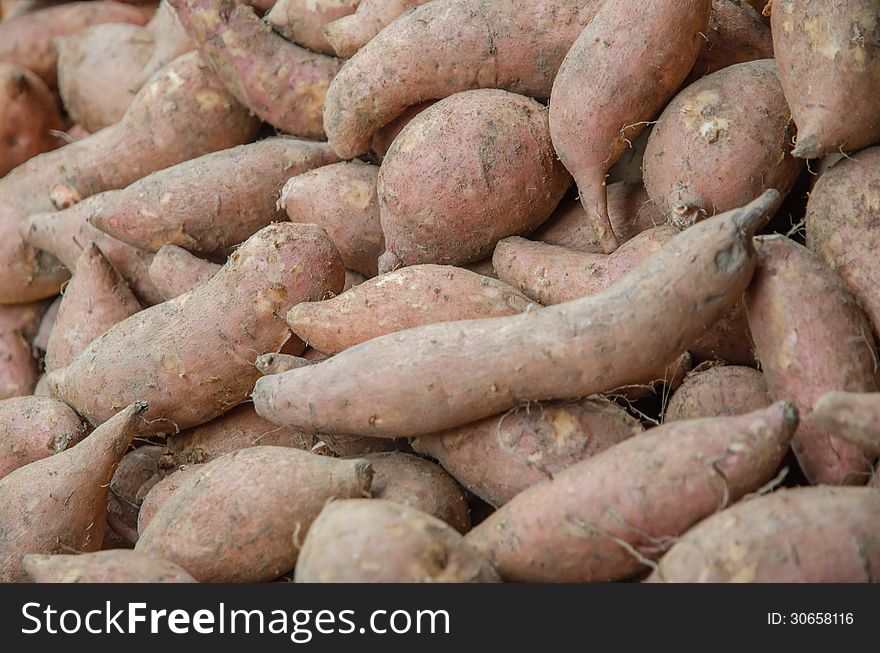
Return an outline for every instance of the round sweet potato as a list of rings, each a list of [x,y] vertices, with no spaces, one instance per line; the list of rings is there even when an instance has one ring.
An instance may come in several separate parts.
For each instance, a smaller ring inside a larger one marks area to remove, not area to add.
[[[735,416],[752,412],[768,406],[772,403],[767,386],[762,373],[751,368],[740,366],[713,365],[702,369],[698,368],[688,375],[683,383],[669,400],[664,413],[665,422],[711,417]]]

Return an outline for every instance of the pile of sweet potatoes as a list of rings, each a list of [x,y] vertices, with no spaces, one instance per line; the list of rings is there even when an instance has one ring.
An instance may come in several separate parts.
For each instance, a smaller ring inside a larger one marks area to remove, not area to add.
[[[880,6],[875,0],[746,2],[738,0],[164,0],[160,2],[19,3],[0,22],[0,582],[880,582],[880,353]]]

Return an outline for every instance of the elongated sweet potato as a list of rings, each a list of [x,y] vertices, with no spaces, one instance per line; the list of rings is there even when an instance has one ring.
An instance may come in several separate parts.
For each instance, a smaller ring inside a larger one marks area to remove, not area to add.
[[[68,274],[51,256],[40,254],[22,243],[16,232],[20,220],[33,213],[49,211],[55,206],[65,206],[105,190],[124,187],[154,171],[200,155],[248,141],[255,135],[260,123],[232,98],[204,66],[197,54],[191,53],[175,61],[140,91],[122,121],[81,140],[33,158],[0,181],[0,262],[0,303],[22,302],[55,294]],[[119,158],[120,151],[130,153],[122,163]]]
[[[589,398],[571,402],[551,402],[521,406],[509,412],[435,434],[421,436],[412,443],[417,452],[433,457],[457,480],[469,490],[491,505],[499,507],[527,488],[550,478],[570,466],[609,448],[643,431],[641,424],[616,404],[601,398]]]
[[[0,578],[4,583],[27,580],[21,562],[22,555],[29,553],[63,553],[96,551],[100,549],[106,524],[108,488],[114,469],[143,423],[142,415],[148,407],[144,402],[136,402],[96,430],[74,447],[17,469],[0,480]]]
[[[10,62],[30,70],[39,76],[48,84],[54,87],[56,83],[56,66],[57,58],[54,41],[58,37],[73,34],[91,25],[106,23],[129,23],[135,25],[144,25],[149,17],[138,8],[118,2],[102,1],[81,1],[45,8],[2,21],[0,25],[0,61]]]
[[[548,582],[600,582],[626,579],[644,568],[644,560],[657,559],[678,536],[702,519],[764,485],[777,473],[797,424],[797,411],[791,403],[780,402],[766,409],[742,416],[673,422],[627,440],[598,455],[577,464],[518,495],[466,535],[466,539],[490,560],[504,580]]]
[[[577,182],[582,202],[593,223],[596,236],[606,254],[620,246],[609,220],[605,179],[608,170],[678,89],[693,66],[702,45],[712,5],[711,0],[619,0],[605,3],[568,52],[555,80],[550,101],[550,127],[554,146],[562,162]]]
[[[760,59],[774,58],[771,30],[758,11],[745,0],[713,0],[708,27],[705,33],[706,40],[689,75],[689,80],[694,80],[732,65]]]
[[[737,366],[712,365],[706,368],[694,370],[670,398],[663,415],[666,422],[713,417],[725,417],[745,414],[764,408],[772,403],[767,386],[762,373],[749,367]]]
[[[362,47],[398,17],[414,7],[425,4],[430,0],[360,0],[356,5],[356,10],[348,12],[324,26],[323,31],[328,46],[340,57],[351,58]]]
[[[361,0],[278,0],[266,16],[266,21],[279,33],[288,40],[316,52],[331,55],[336,54],[324,34],[323,28],[327,24],[354,12]]]
[[[475,88],[498,88],[538,98],[549,98],[554,77],[566,53],[601,5],[598,0],[500,0],[475,3],[471,0],[434,0],[399,18],[392,29],[385,30],[359,51],[334,78],[327,92],[324,113],[324,124],[330,143],[342,158],[350,158],[368,152],[375,132],[396,118],[410,106]],[[435,62],[443,62],[439,72]]]
[[[173,60],[195,48],[186,31],[178,18],[175,9],[165,0],[161,0],[157,10],[147,27],[152,30],[155,36],[155,46],[141,72],[129,86],[129,90],[136,93],[158,71]]]
[[[277,195],[287,180],[312,168],[336,162],[337,158],[329,145],[285,137],[275,137],[202,156],[148,175],[121,191],[110,194],[89,216],[92,225],[118,239],[145,250],[155,252],[167,244],[177,245],[191,251],[212,252],[234,247],[273,221],[281,220],[284,214],[276,205]]]
[[[343,63],[337,58],[315,53],[289,42],[256,16],[252,8],[236,4],[234,0],[170,0],[191,39],[215,72],[234,96],[263,120],[288,133],[307,138],[320,138],[324,136],[322,111],[326,90]]]
[[[778,76],[776,62],[770,58],[727,67],[696,82],[677,95],[662,113],[650,136],[644,160],[644,178],[648,194],[661,212],[681,229],[699,220],[734,208],[768,188],[776,188],[785,197],[803,167],[803,161],[790,155],[792,137],[790,115]]]
[[[0,306],[0,400],[32,394],[38,377],[37,361],[33,354],[30,340],[36,333],[43,314],[47,306],[45,302],[11,306]]]
[[[295,573],[295,582],[311,582],[430,583],[498,582],[498,575],[487,561],[451,527],[442,521],[415,508],[395,502],[376,499],[354,499],[330,503],[316,519],[305,540]]]
[[[320,456],[290,448],[260,446],[228,454],[202,466],[164,502],[139,538],[136,550],[156,555],[180,565],[201,582],[255,582],[271,580],[292,569],[296,562],[301,542],[326,502],[330,500],[368,496],[373,471],[365,459],[343,460]]]
[[[880,106],[877,102],[875,89],[880,85],[880,50],[876,47],[880,36],[880,8],[874,0],[842,0],[833,4],[817,0],[777,0],[772,6],[771,22],[775,55],[779,63],[780,77],[798,133],[796,146],[791,154],[807,159],[816,158],[842,150],[855,150],[880,141]]]
[[[141,312],[114,326],[64,369],[49,373],[49,384],[55,394],[96,425],[109,419],[128,396],[144,396],[152,403],[146,417],[152,431],[183,430],[212,420],[245,399],[259,374],[253,362],[260,353],[280,350],[291,335],[282,317],[296,302],[323,299],[327,293],[341,290],[345,273],[341,259],[325,232],[318,226],[281,223],[261,229],[234,253],[221,271],[191,292]],[[188,399],[181,402],[181,391]]]
[[[422,458],[398,451],[363,454],[362,458],[370,462],[373,472],[371,495],[374,499],[392,501],[406,505],[421,511],[445,522],[461,533],[467,532],[471,526],[468,504],[461,489],[452,477],[437,465]]]
[[[0,62],[0,177],[6,175],[10,170],[37,155],[59,147],[63,142],[51,130],[63,130],[64,125],[56,99],[42,80],[28,70],[11,64]]]
[[[132,25],[118,24],[104,24],[91,27],[56,41],[58,56],[58,86],[64,105],[72,119],[90,132],[94,132],[121,120],[134,98],[134,93],[129,89],[146,64],[154,48],[156,38],[146,28]]]
[[[157,474],[161,457],[164,451],[163,447],[154,445],[140,446],[124,455],[114,473],[110,483],[107,508],[108,512],[108,526],[133,545],[138,540],[137,523],[139,510],[138,493],[143,484]]]
[[[202,466],[200,463],[190,465],[184,465],[170,471],[164,470],[166,475],[162,477],[158,474],[141,486],[137,495],[140,502],[137,523],[137,531],[139,536],[143,533],[164,502],[191,476],[195,474]]]
[[[814,407],[814,415],[817,426],[827,432],[854,443],[876,455],[880,453],[880,393],[855,393],[835,391],[827,393],[818,399]]]
[[[116,324],[140,311],[142,307],[126,283],[103,255],[97,246],[91,241],[79,258],[74,277],[66,288],[46,350],[45,365],[47,372],[67,366],[93,341]]]
[[[570,184],[570,178],[556,158],[550,138],[547,108],[531,99],[501,90],[488,89],[459,93],[434,104],[414,118],[400,134],[382,162],[377,187],[386,251],[379,260],[379,272],[386,272],[400,266],[422,263],[467,264],[489,255],[497,241],[505,236],[529,234],[550,216]]]
[[[762,583],[810,583],[877,582],[880,578],[880,524],[876,517],[880,509],[880,492],[870,488],[801,487],[785,489],[731,507],[707,519],[685,534],[660,561],[649,582],[691,583],[696,582],[723,583],[737,582]]]
[[[880,268],[876,254],[880,249],[880,156],[880,146],[862,150],[854,156],[855,160],[841,160],[823,174],[816,182],[808,201],[806,215],[806,244],[841,278],[858,300],[871,320],[875,333],[880,334]]]
[[[0,478],[25,465],[65,450],[79,442],[87,433],[86,426],[76,413],[65,404],[54,399],[28,396],[7,399],[0,401]]]
[[[325,166],[291,178],[283,188],[279,205],[284,207],[291,221],[318,224],[325,228],[339,250],[347,267],[370,277],[377,275],[379,257],[385,248],[376,189],[379,167],[356,160]]]
[[[453,266],[417,265],[378,276],[336,297],[320,302],[302,303],[292,308],[287,317],[288,324],[293,332],[317,350],[329,354],[335,354],[368,340],[421,325],[462,320],[513,315],[532,309],[540,309],[529,298],[505,283]]]
[[[779,194],[770,190],[752,204],[685,231],[621,281],[601,293],[553,307],[514,316],[429,325],[375,339],[315,365],[259,379],[253,394],[256,411],[272,421],[325,432],[373,436],[412,436],[432,433],[503,412],[527,400],[578,398],[642,380],[647,373],[674,359],[738,301],[750,280],[756,260],[751,238]]]
[[[173,245],[164,245],[155,255],[150,265],[149,272],[150,277],[161,295],[166,300],[172,299],[200,285],[215,275],[222,266],[197,257],[184,249]]]
[[[114,550],[76,555],[27,555],[23,557],[22,566],[30,581],[40,583],[196,583],[194,579],[180,567],[170,562],[139,552],[123,550]]]
[[[783,236],[767,236],[756,239],[760,263],[746,297],[749,322],[757,353],[771,396],[794,401],[803,417],[792,447],[808,480],[815,484],[864,484],[869,477],[869,456],[860,448],[825,432],[816,424],[812,414],[814,404],[825,392],[836,390],[859,392],[876,392],[875,363],[877,355],[870,325],[855,300],[835,275],[806,248]]]
[[[639,182],[619,182],[608,185],[607,190],[609,218],[616,238],[621,245],[643,231],[665,223],[665,218],[649,199],[643,184]],[[550,244],[584,252],[595,253],[603,252],[590,219],[582,204],[576,200],[564,200],[547,222],[531,234],[530,238]]]

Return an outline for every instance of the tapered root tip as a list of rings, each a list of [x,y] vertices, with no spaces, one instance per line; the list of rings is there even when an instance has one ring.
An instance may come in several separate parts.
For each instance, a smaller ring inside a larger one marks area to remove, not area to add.
[[[804,159],[812,159],[824,156],[823,148],[815,137],[801,134],[798,138],[794,147],[791,152],[792,156]]]
[[[148,403],[142,400],[138,400],[131,405],[132,413],[136,415],[140,415],[144,413],[148,410]]]
[[[768,222],[772,214],[777,207],[781,199],[779,191],[772,189],[768,189],[760,196],[747,205],[741,208],[734,217],[734,221],[737,226],[747,232],[750,236],[754,236],[758,230]]]

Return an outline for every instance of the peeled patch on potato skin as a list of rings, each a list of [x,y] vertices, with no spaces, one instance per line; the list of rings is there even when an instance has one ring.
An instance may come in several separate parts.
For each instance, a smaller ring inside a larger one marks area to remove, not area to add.
[[[880,522],[876,517],[880,512],[880,492],[870,488],[801,487],[784,489],[734,506],[707,519],[685,534],[660,561],[649,582],[691,583],[696,582],[719,583],[867,583],[880,581]]]
[[[393,29],[383,30],[344,65],[328,89],[324,109],[324,121],[329,141],[341,158],[351,158],[369,151],[373,135],[412,105],[477,88],[498,88],[537,98],[547,98],[560,64],[574,41],[596,13],[601,3],[597,0],[495,0],[475,3],[470,0],[432,0],[395,21]]]
[[[694,370],[669,400],[664,413],[664,422],[712,417],[726,417],[744,414],[766,407],[772,403],[767,386],[762,373],[752,368],[732,365],[712,365]]]
[[[793,405],[782,401],[769,408],[738,417],[704,419],[670,423],[634,437],[569,468],[516,496],[465,537],[493,563],[503,580],[534,582],[597,582],[623,580],[644,569],[643,559],[657,559],[673,541],[698,521],[766,484],[777,473],[797,424],[797,412]]]
[[[292,569],[296,563],[301,544],[314,520],[329,500],[368,496],[373,472],[368,462],[361,459],[343,460],[320,456],[290,448],[258,446],[228,454],[202,466],[167,499],[138,540],[136,551],[150,553],[179,564],[201,582],[258,582],[271,580]]]
[[[788,398],[797,405],[801,415],[801,423],[793,441],[792,448],[808,480],[814,484],[863,485],[870,476],[871,459],[865,450],[822,431],[816,424],[812,414],[814,404],[823,393],[833,390],[864,392],[878,391],[875,373],[876,350],[871,328],[862,310],[834,273],[806,248],[783,236],[765,236],[755,239],[761,261],[746,297],[749,322],[759,360],[772,398]]]
[[[126,550],[111,550],[77,555],[25,555],[22,565],[31,582],[44,583],[196,583],[194,579],[181,568],[170,562],[138,552]]]
[[[502,90],[479,90],[460,93],[440,101],[416,116],[395,140],[381,166],[377,188],[386,250],[379,262],[380,273],[404,266],[425,263],[460,265],[479,260],[490,253],[500,237],[529,234],[551,215],[571,182],[555,155],[549,133],[547,108],[533,100]]]
[[[417,265],[384,274],[367,281],[336,297],[320,302],[301,303],[291,309],[286,318],[291,330],[317,350],[327,354],[336,354],[348,348],[380,336],[427,324],[490,317],[513,315],[529,310],[536,310],[541,307],[506,283],[455,266]]]
[[[289,308],[300,301],[317,300],[341,290],[344,279],[344,265],[326,233],[319,226],[278,223],[265,228],[246,241],[213,278],[186,294],[143,311],[118,324],[94,342],[70,365],[49,375],[51,390],[96,425],[114,415],[130,396],[145,396],[151,405],[145,418],[150,422],[149,431],[183,430],[215,418],[245,399],[259,374],[253,362],[260,353],[280,350],[290,335],[283,318]]]
[[[520,407],[506,413],[438,433],[419,437],[412,444],[417,452],[433,457],[455,478],[472,492],[493,506],[499,507],[527,488],[551,478],[564,469],[644,431],[640,423],[611,401],[598,397],[572,402],[550,402]]]
[[[734,65],[702,78],[679,93],[662,113],[650,136],[644,160],[644,175],[647,192],[660,211],[677,227],[684,228],[703,218],[710,217],[740,205],[768,188],[775,188],[785,197],[803,167],[803,161],[790,155],[793,127],[774,59],[763,60]]]
[[[820,0],[775,0],[772,6],[771,22],[776,60],[779,64],[781,82],[798,130],[797,144],[793,151],[794,156],[809,159],[844,150],[855,150],[880,141],[880,105],[877,101],[877,91],[880,81],[880,10],[875,0],[847,0],[831,3]]]
[[[608,170],[621,156],[681,85],[696,60],[709,19],[711,0],[620,0],[605,3],[568,52],[555,80],[550,101],[550,127],[554,146],[562,162],[576,180],[584,207],[593,222],[596,235],[606,254],[619,247],[609,219],[605,181]]]
[[[323,33],[328,46],[340,57],[349,58],[398,17],[414,7],[426,4],[430,0],[361,0],[355,3],[356,11],[346,11],[347,17],[340,17],[324,26]],[[339,5],[339,0],[334,1]]]
[[[295,582],[433,583],[498,582],[498,576],[489,563],[457,532],[443,522],[414,508],[390,501],[378,499],[354,499],[330,503],[315,521],[306,538],[295,572]]]

